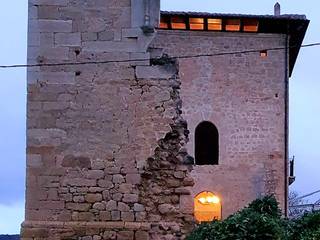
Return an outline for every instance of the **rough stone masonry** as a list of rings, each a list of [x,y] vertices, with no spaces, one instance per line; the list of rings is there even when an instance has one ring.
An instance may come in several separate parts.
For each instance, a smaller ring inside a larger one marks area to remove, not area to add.
[[[27,181],[25,221],[22,225],[21,234],[23,240],[57,240],[68,239],[91,240],[163,240],[184,239],[194,226],[193,202],[196,195],[203,191],[212,191],[221,197],[223,206],[222,215],[226,217],[257,197],[267,194],[275,194],[285,210],[287,186],[286,162],[286,71],[286,50],[270,53],[268,58],[262,60],[256,53],[186,59],[174,59],[165,57],[213,52],[286,46],[288,40],[284,34],[248,34],[244,33],[173,31],[155,30],[159,23],[160,0],[29,0],[28,63],[44,65],[28,69],[27,128]],[[194,130],[201,121],[211,121],[218,127],[220,136],[220,150],[219,165],[205,166],[194,166]],[[89,62],[89,64],[70,64],[74,62]],[[66,63],[48,66],[55,63]]]

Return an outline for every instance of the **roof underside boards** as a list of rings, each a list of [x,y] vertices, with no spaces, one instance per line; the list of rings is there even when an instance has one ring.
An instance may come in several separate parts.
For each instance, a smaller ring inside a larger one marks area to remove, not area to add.
[[[259,21],[259,26],[258,33],[273,33],[288,34],[289,38],[289,76],[291,76],[298,55],[310,21],[306,17],[305,15],[294,15],[288,14],[276,16],[272,15],[256,15],[234,14],[207,13],[195,12],[174,12],[162,11],[160,17],[170,19],[173,17],[180,17],[188,19],[193,17],[206,19],[210,18],[231,19],[254,19]]]

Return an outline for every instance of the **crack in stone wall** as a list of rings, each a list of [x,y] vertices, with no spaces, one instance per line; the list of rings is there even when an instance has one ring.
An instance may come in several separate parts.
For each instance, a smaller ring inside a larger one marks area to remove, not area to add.
[[[158,145],[154,152],[154,155],[148,158],[147,163],[142,174],[142,181],[139,187],[139,199],[141,204],[144,205],[146,213],[146,219],[151,222],[159,222],[151,227],[151,239],[182,239],[185,233],[190,231],[193,226],[193,217],[192,213],[184,213],[180,206],[180,199],[181,195],[190,195],[190,191],[189,187],[193,186],[194,182],[190,174],[193,162],[192,157],[188,155],[185,146],[188,141],[188,136],[189,132],[187,128],[187,122],[181,117],[182,111],[181,112],[182,103],[179,92],[181,83],[178,72],[178,64],[175,62],[160,61],[160,65],[167,66],[172,66],[177,69],[176,73],[170,80],[172,83],[170,95],[173,103],[175,112],[173,116],[173,123],[170,124],[171,130],[163,138],[158,141]]]

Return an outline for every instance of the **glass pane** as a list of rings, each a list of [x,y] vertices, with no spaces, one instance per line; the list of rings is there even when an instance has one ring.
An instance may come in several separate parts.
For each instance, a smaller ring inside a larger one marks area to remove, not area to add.
[[[240,19],[227,19],[226,22],[225,28],[227,28],[224,30],[229,31],[240,31]]]
[[[221,31],[222,29],[222,20],[220,19],[208,19],[208,30],[212,30]]]
[[[168,23],[164,22],[160,22],[160,26],[158,26],[162,29],[168,29]]]
[[[189,18],[190,28],[192,30],[204,30],[204,19],[202,18]]]
[[[185,20],[183,17],[172,17],[171,20],[172,29],[186,29],[186,25]]]
[[[257,32],[258,30],[258,20],[252,19],[247,19],[243,20],[243,31],[248,32]]]

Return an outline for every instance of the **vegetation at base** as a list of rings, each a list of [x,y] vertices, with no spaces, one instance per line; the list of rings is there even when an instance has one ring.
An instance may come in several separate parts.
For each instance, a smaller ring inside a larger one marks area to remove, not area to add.
[[[267,196],[262,199],[258,199],[252,202],[249,206],[221,221],[215,221],[208,223],[201,223],[187,238],[187,240],[320,240],[320,212],[316,213],[308,214],[297,220],[289,220],[281,217],[281,213],[276,199],[272,196]]]
[[[20,240],[20,236],[18,235],[0,235],[0,240]]]

